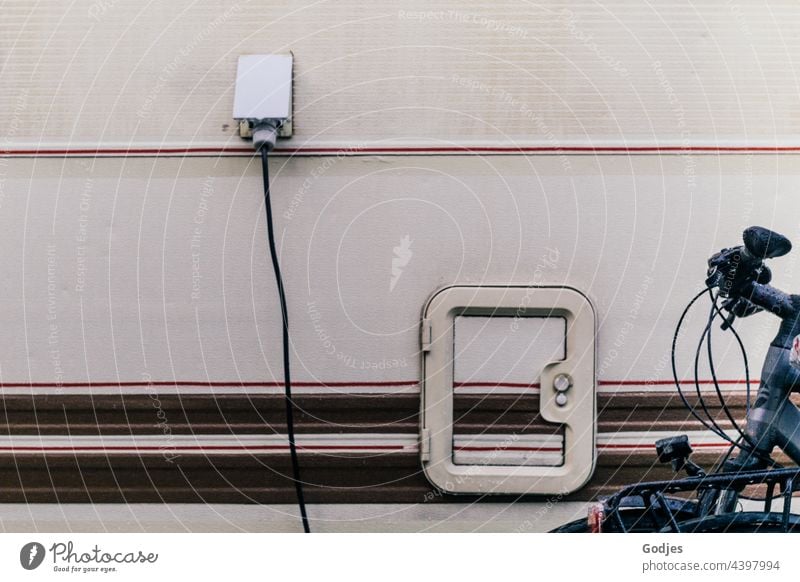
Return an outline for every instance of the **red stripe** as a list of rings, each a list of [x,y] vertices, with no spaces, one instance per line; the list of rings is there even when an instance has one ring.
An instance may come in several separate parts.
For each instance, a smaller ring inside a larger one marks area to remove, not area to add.
[[[0,382],[0,388],[49,388],[53,387],[72,388],[117,387],[144,387],[148,386],[171,387],[214,387],[218,388],[255,387],[283,387],[285,383],[272,381],[213,381],[209,382],[199,381],[177,380],[175,381],[123,381],[69,382],[59,383],[37,382]],[[419,380],[401,380],[399,381],[339,381],[317,382],[298,381],[291,384],[295,387],[325,387],[334,388],[338,387],[403,386],[418,386]],[[488,382],[462,382],[453,384],[455,388],[478,387],[540,388],[540,383]],[[601,380],[597,382],[601,386],[625,386],[674,385],[674,380]],[[719,385],[745,385],[747,380],[741,379],[717,380]],[[712,385],[714,380],[699,380],[700,385]],[[682,380],[681,385],[693,385],[695,380]],[[759,381],[751,380],[751,384],[757,385]]]
[[[599,380],[597,385],[671,385],[675,384],[674,380]],[[742,385],[746,384],[748,380],[740,379],[731,379],[727,380],[717,380],[717,384],[724,385],[732,385],[730,384]],[[696,383],[703,385],[709,385],[714,384],[714,380],[700,380]],[[680,380],[681,385],[687,384],[694,385],[696,380]],[[758,380],[751,380],[750,384],[758,384]]]
[[[492,447],[464,446],[457,449],[457,452],[461,451],[474,452],[485,452],[483,451],[492,452],[513,451],[532,452],[561,452],[564,450],[559,447],[499,447],[501,448]]]
[[[377,147],[350,148],[346,147],[314,147],[276,148],[273,153],[289,155],[322,154],[352,155],[357,154],[392,153],[581,153],[733,153],[752,152],[775,153],[800,153],[800,146],[700,146],[505,146]],[[246,156],[255,155],[252,147],[166,147],[162,148],[107,148],[21,149],[0,149],[0,155],[11,156],[37,156],[136,155],[237,154]]]
[[[521,383],[499,382],[492,383],[490,382],[461,382],[459,383],[454,383],[454,388],[469,387],[504,387],[527,388],[540,388],[540,383]]]
[[[540,383],[523,383],[501,382],[463,382],[454,384],[455,388],[465,387],[502,387],[525,388],[541,388]],[[616,386],[632,385],[636,386],[659,385],[674,385],[674,380],[599,380],[597,385],[606,386]],[[745,385],[748,380],[740,379],[730,379],[728,380],[718,380],[716,384],[725,385]],[[715,380],[698,380],[699,385],[713,385]],[[681,380],[680,385],[695,385],[695,380]],[[755,379],[749,382],[754,385],[759,383]]]
[[[188,450],[204,451],[243,450],[268,450],[272,451],[289,450],[288,445],[240,446],[213,446],[208,446],[78,446],[74,447],[68,446],[37,447],[29,446],[0,447],[0,451],[12,452],[16,451],[35,452],[59,451],[141,451]],[[317,450],[340,450],[357,451],[396,450],[400,451],[411,450],[408,446],[398,445],[318,445],[314,446],[297,446],[298,450],[312,451]],[[459,447],[457,451],[474,452],[495,452],[510,451],[533,452],[562,452],[563,448],[555,447],[507,447],[503,448],[483,447],[468,447]],[[606,444],[597,446],[601,449],[628,450],[635,449],[647,449],[654,448],[655,444]],[[691,443],[694,448],[720,448],[729,446],[726,442],[718,443]]]
[[[102,451],[106,450],[121,451],[138,451],[195,450],[199,451],[208,450],[212,451],[227,450],[289,450],[289,445],[240,446],[223,446],[218,446],[85,446],[56,446],[46,447],[24,446],[0,447],[0,451],[35,451],[39,452],[52,451]],[[353,450],[357,451],[368,450],[410,450],[402,445],[335,445],[301,446],[297,445],[297,450]]]
[[[45,388],[56,387],[71,388],[82,387],[86,388],[101,387],[143,387],[150,386],[213,387],[284,387],[284,382],[237,382],[229,381],[213,382],[191,381],[129,381],[123,382],[101,381],[99,382],[66,382],[58,384],[52,383],[0,383],[0,388]],[[337,382],[292,382],[292,387],[359,387],[382,386],[417,386],[419,381],[393,381],[359,382],[335,381]]]
[[[598,449],[646,449],[655,448],[655,443],[650,444],[610,444],[598,445]],[[723,447],[727,448],[731,445],[725,442],[715,443],[696,443],[692,442],[691,445],[694,448],[719,448]]]
[[[64,156],[77,155],[159,155],[182,154],[197,154],[212,153],[216,154],[231,153],[242,153],[253,154],[255,150],[251,147],[233,147],[229,148],[211,147],[186,147],[184,148],[111,148],[105,149],[101,148],[87,149],[28,149],[14,150],[8,149],[0,150],[0,155],[13,156],[48,155]]]

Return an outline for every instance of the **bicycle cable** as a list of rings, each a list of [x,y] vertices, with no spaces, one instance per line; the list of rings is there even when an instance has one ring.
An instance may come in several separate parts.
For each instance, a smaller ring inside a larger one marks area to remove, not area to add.
[[[699,343],[696,353],[695,376],[695,383],[698,393],[700,404],[708,418],[708,422],[701,416],[689,402],[681,386],[681,382],[678,376],[676,359],[677,343],[684,322],[691,308],[703,294],[709,293],[713,299],[713,291],[710,287],[706,287],[695,295],[684,308],[674,332],[671,350],[671,364],[673,375],[673,380],[675,384],[680,398],[685,407],[689,410],[693,417],[707,429],[734,447],[738,448],[747,453],[755,456],[771,465],[777,464],[774,460],[751,448],[733,439],[711,418],[699,387],[699,356],[706,333],[713,319],[707,324]]]
[[[699,339],[695,353],[694,364],[694,383],[698,402],[709,421],[715,432],[724,438],[728,436],[724,430],[713,417],[707,406],[701,390],[699,376],[699,363],[703,345],[708,335],[709,330],[713,322],[713,310]],[[709,293],[713,298],[713,293],[709,288]]]
[[[689,410],[693,417],[707,429],[715,433],[719,432],[701,417],[687,399],[681,386],[681,381],[678,376],[676,360],[677,341],[685,319],[691,308],[701,296],[710,291],[709,287],[704,289],[694,296],[689,302],[684,309],[675,328],[671,349],[671,364],[674,382],[679,396],[684,406]],[[722,438],[727,438],[727,435],[722,435]]]
[[[711,346],[711,332],[709,331],[708,345],[709,359],[709,365],[720,403],[728,417],[740,435],[747,441],[750,446],[757,447],[748,433],[742,430],[733,418],[729,410],[727,403],[724,398],[717,379]],[[750,411],[751,389],[751,383],[749,361],[746,349],[742,340],[732,323],[728,323],[727,328],[733,335],[739,347],[744,366],[746,394],[745,397],[745,418],[749,417]],[[712,303],[712,307],[715,311],[717,315],[724,318],[724,315],[718,305],[718,294]]]
[[[755,444],[747,434],[742,429],[732,414],[722,393],[717,376],[712,347],[713,324],[718,312],[718,293],[715,297],[712,293],[711,302],[711,309],[709,319],[709,325],[706,338],[706,342],[708,362],[713,384],[722,410],[732,425],[734,429],[747,444],[756,449]],[[746,377],[746,381],[749,382],[749,372]]]
[[[743,341],[731,322],[727,326],[736,339],[742,355],[745,373],[746,397],[745,407],[746,413],[746,417],[749,416],[750,411],[751,393],[751,384],[749,360]],[[724,315],[715,301],[714,306],[716,311],[719,316],[724,318]]]
[[[766,456],[757,450],[757,446],[747,432],[741,429],[733,418],[723,396],[716,375],[713,359],[713,353],[710,348],[711,344],[711,339],[709,330],[708,344],[709,348],[709,366],[721,406],[739,434],[737,441],[745,440],[750,448],[752,447],[753,454],[771,466],[777,468],[783,468],[782,464],[775,460],[768,454]],[[751,383],[749,361],[746,349],[740,336],[731,323],[727,327],[735,337],[741,353],[745,370],[746,400],[745,405],[746,419],[750,413]],[[712,307],[717,315],[724,319],[724,315],[719,307],[718,296],[712,300]],[[729,458],[732,451],[733,444],[722,463]],[[757,501],[762,499],[743,496],[744,498]]]
[[[733,417],[722,393],[716,373],[711,346],[711,332],[713,325],[708,330],[708,359],[713,382],[722,408],[740,436],[736,440],[740,449],[747,451],[764,461],[769,465],[780,469],[783,465],[774,460],[769,454],[765,454],[759,451],[749,434],[740,427]],[[741,353],[745,370],[746,402],[746,418],[750,415],[751,384],[749,360],[745,346],[740,336],[731,323],[727,327],[735,337]],[[718,304],[719,293],[712,300],[712,308],[717,316],[725,318]],[[748,446],[743,448],[739,440],[744,440]]]

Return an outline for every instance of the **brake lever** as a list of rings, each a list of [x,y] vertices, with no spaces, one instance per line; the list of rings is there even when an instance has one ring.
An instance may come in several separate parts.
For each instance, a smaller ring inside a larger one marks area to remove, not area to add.
[[[722,331],[726,331],[731,328],[736,318],[736,314],[729,312],[728,316],[722,320],[723,322],[720,327]]]
[[[729,315],[723,317],[723,322],[720,329],[726,330],[730,328],[737,317],[748,317],[764,310],[741,296],[734,296],[726,299],[721,305],[720,310],[726,310]]]
[[[736,318],[736,315],[733,310],[735,308],[738,298],[727,298],[722,304],[719,309],[720,315],[722,315],[722,310],[726,310],[728,312],[727,316],[723,315],[723,321],[720,327],[722,330],[726,330],[730,328]]]

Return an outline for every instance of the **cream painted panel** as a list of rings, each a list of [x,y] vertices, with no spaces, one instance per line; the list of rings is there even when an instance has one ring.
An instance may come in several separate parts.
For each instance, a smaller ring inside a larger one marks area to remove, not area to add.
[[[796,143],[799,130],[797,56],[800,52],[796,2],[783,0],[756,3],[616,0],[604,3],[508,0],[466,4],[455,0],[387,2],[280,0],[267,2],[86,0],[72,2],[12,0],[3,4],[0,22],[0,136],[8,147],[78,145],[239,144],[231,120],[232,86],[238,54],[293,51],[295,58],[295,137],[287,146],[362,144],[566,144]]]
[[[501,382],[506,383],[532,384],[537,382],[545,365],[566,358],[566,339],[567,323],[564,317],[540,317],[459,315],[455,317],[453,323],[453,382],[457,384],[470,383],[486,384]],[[498,370],[504,370],[503,376],[498,377]]]
[[[598,310],[598,369],[600,381],[669,379],[667,358],[673,327],[685,302],[702,285],[706,257],[721,246],[738,243],[742,227],[755,223],[776,228],[798,241],[800,218],[800,158],[757,156],[700,157],[602,156],[507,157],[298,158],[276,160],[273,168],[277,229],[289,300],[296,379],[308,381],[413,381],[419,379],[418,326],[422,306],[434,290],[451,283],[564,284],[588,292]],[[136,159],[0,159],[0,267],[3,273],[0,301],[0,370],[3,382],[113,380],[274,380],[280,380],[279,317],[265,241],[260,169],[247,158]],[[754,366],[759,363],[776,324],[769,316],[761,315],[742,323]],[[775,283],[789,290],[798,287],[797,254],[774,261]],[[740,366],[732,344],[719,337],[720,377],[740,378]],[[681,353],[687,366],[694,348],[687,341]],[[696,334],[701,328],[702,312],[689,323]]]

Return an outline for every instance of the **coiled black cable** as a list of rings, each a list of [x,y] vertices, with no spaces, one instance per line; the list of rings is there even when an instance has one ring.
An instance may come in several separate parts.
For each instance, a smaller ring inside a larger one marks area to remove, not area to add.
[[[693,417],[697,420],[706,428],[734,447],[738,448],[747,453],[755,456],[773,466],[777,463],[768,456],[764,455],[747,443],[743,443],[741,438],[733,439],[727,435],[711,417],[699,388],[698,376],[699,372],[698,362],[703,343],[716,315],[713,310],[698,344],[695,356],[694,378],[700,404],[709,420],[704,419],[689,403],[681,387],[681,382],[678,377],[676,359],[677,343],[684,321],[690,310],[700,297],[707,293],[714,300],[712,288],[706,287],[695,295],[683,310],[675,329],[671,350],[671,359],[673,378],[680,398],[685,407],[689,410]],[[748,384],[749,382],[749,365],[748,367]]]
[[[673,377],[679,396],[683,404],[690,412],[694,418],[698,421],[706,428],[719,435],[719,430],[712,426],[698,414],[694,407],[689,403],[681,387],[681,382],[678,376],[676,360],[677,343],[683,323],[691,308],[698,299],[705,294],[712,292],[707,287],[694,296],[683,310],[675,329],[671,349],[671,361]],[[723,438],[728,437],[725,434]]]
[[[707,333],[708,361],[712,379],[721,407],[739,435],[731,448],[737,447],[752,454],[775,468],[779,468],[783,466],[769,456],[758,451],[756,446],[749,434],[739,426],[733,417],[723,395],[717,378],[711,345],[711,332],[713,321],[717,316],[726,319],[718,304],[719,295],[715,296],[711,293],[711,313],[709,317],[709,325]],[[749,359],[743,341],[731,323],[726,327],[735,337],[741,353],[745,370],[746,398],[746,419],[750,415],[751,385]],[[746,442],[746,446],[742,446],[741,441]],[[725,458],[730,457],[730,450]]]
[[[698,402],[715,433],[724,438],[728,435],[716,421],[706,405],[705,399],[702,393],[699,380],[699,370],[700,356],[702,352],[702,348],[705,341],[708,336],[713,320],[714,314],[712,310],[709,316],[708,320],[699,340],[696,349],[694,361],[694,381]],[[713,293],[709,288],[709,293],[713,299]]]
[[[294,403],[291,390],[290,355],[289,327],[287,305],[284,286],[275,241],[270,189],[270,184],[268,162],[268,150],[265,146],[260,149],[261,155],[263,183],[267,226],[268,244],[278,291],[282,321],[282,341],[285,403],[286,411],[287,436],[289,444],[293,478],[304,533],[310,533],[309,521],[307,515],[294,429]]]
[[[707,336],[707,351],[709,367],[712,379],[720,405],[725,414],[735,430],[746,443],[755,449],[755,444],[750,437],[740,426],[732,415],[723,395],[717,376],[714,362],[712,346],[712,337],[713,325],[709,325]],[[749,388],[749,366],[744,345],[740,345],[744,359],[747,394],[748,410],[749,406],[750,391]],[[709,318],[711,324],[720,312],[717,301],[719,296],[712,296],[711,307],[711,313]],[[729,327],[736,337],[739,339],[732,327]]]
[[[741,338],[732,323],[728,323],[727,327],[735,337],[742,355],[745,373],[746,393],[746,417],[748,417],[750,413],[751,403],[751,385],[749,359],[743,342]],[[724,319],[726,318],[715,301],[714,306],[717,314]]]

